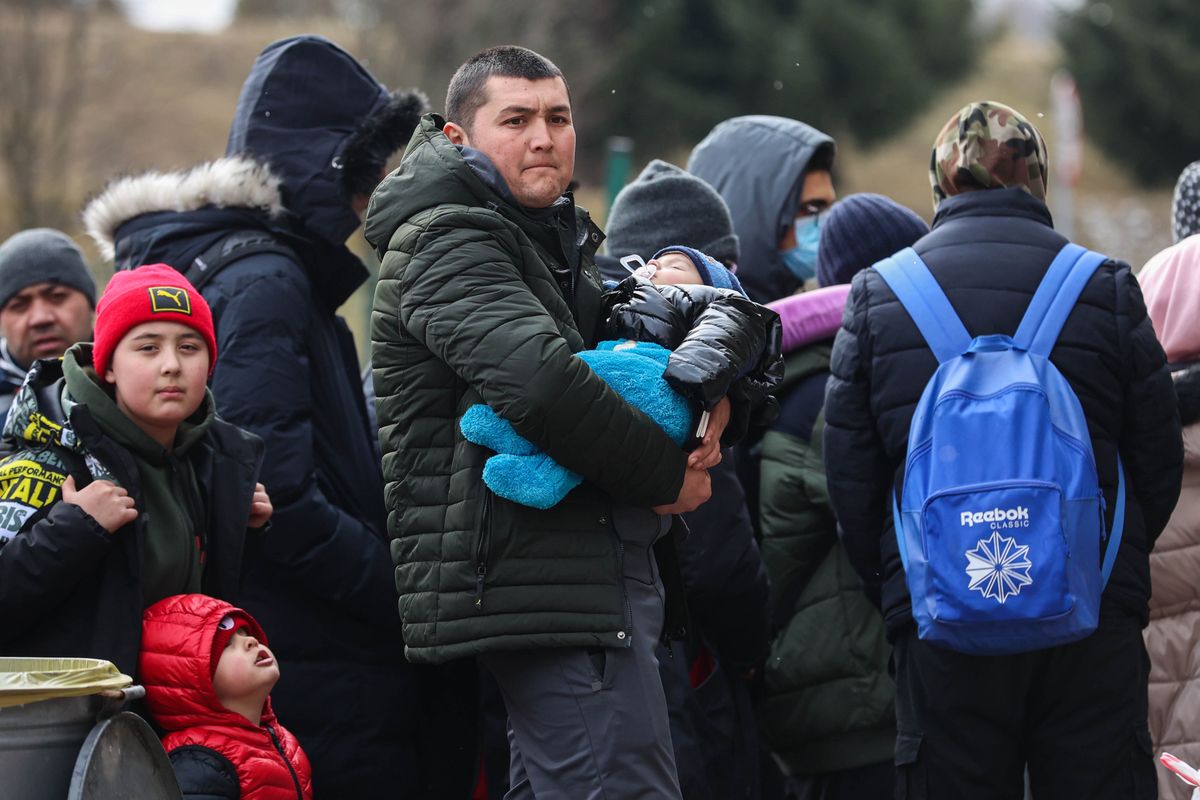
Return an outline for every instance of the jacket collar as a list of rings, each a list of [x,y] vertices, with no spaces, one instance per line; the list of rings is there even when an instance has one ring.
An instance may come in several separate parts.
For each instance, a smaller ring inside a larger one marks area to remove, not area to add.
[[[1053,228],[1053,220],[1047,205],[1023,189],[1014,187],[1010,188],[969,191],[950,197],[940,202],[931,227],[935,229],[940,225],[952,220],[968,217],[993,216],[1019,217],[1033,220]]]

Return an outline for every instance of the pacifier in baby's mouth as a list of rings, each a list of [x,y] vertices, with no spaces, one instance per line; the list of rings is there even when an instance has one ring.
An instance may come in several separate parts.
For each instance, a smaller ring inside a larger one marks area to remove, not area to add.
[[[633,275],[650,281],[657,272],[657,266],[653,264],[647,264],[640,255],[632,254],[620,258],[620,263]],[[638,264],[636,268],[631,264]]]

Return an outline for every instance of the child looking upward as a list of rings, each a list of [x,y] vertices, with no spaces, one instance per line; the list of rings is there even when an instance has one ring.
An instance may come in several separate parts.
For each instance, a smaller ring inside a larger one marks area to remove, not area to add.
[[[312,799],[311,769],[307,758],[294,736],[276,720],[268,696],[281,672],[259,624],[246,612],[208,596],[191,594],[165,598],[146,610],[143,622],[143,649],[139,658],[139,678],[146,688],[146,705],[156,723],[166,731],[163,742],[186,800],[221,798],[230,800],[277,800],[281,798]]]

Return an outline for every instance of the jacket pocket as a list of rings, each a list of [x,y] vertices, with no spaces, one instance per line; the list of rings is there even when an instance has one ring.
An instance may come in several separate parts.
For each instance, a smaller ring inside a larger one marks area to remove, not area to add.
[[[593,692],[597,692],[611,688],[610,672],[607,668],[609,654],[607,648],[589,648],[586,653],[589,662],[591,682],[590,687]]]
[[[924,800],[927,795],[927,787],[924,762],[922,758],[921,747],[923,740],[922,734],[901,732],[897,736],[894,761],[896,769],[896,800]]]

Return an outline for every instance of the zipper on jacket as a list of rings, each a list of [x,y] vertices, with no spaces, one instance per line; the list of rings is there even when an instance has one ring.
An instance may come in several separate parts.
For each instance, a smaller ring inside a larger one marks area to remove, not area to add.
[[[266,725],[265,727],[271,739],[273,746],[280,755],[288,769],[293,781],[298,800],[304,800],[303,793],[299,779],[279,740],[274,728],[270,725]]]
[[[613,510],[609,505],[608,516],[610,530],[613,534],[618,546],[619,565],[618,578],[620,582],[624,608],[626,636],[624,645],[628,648],[632,648],[633,623],[631,606],[625,586],[624,565],[625,552],[623,542],[616,530],[615,525],[612,521],[613,517]]]
[[[487,570],[487,563],[489,555],[492,530],[493,496],[491,490],[485,487],[479,537],[476,549],[476,590],[474,602],[476,607],[481,609]]]

